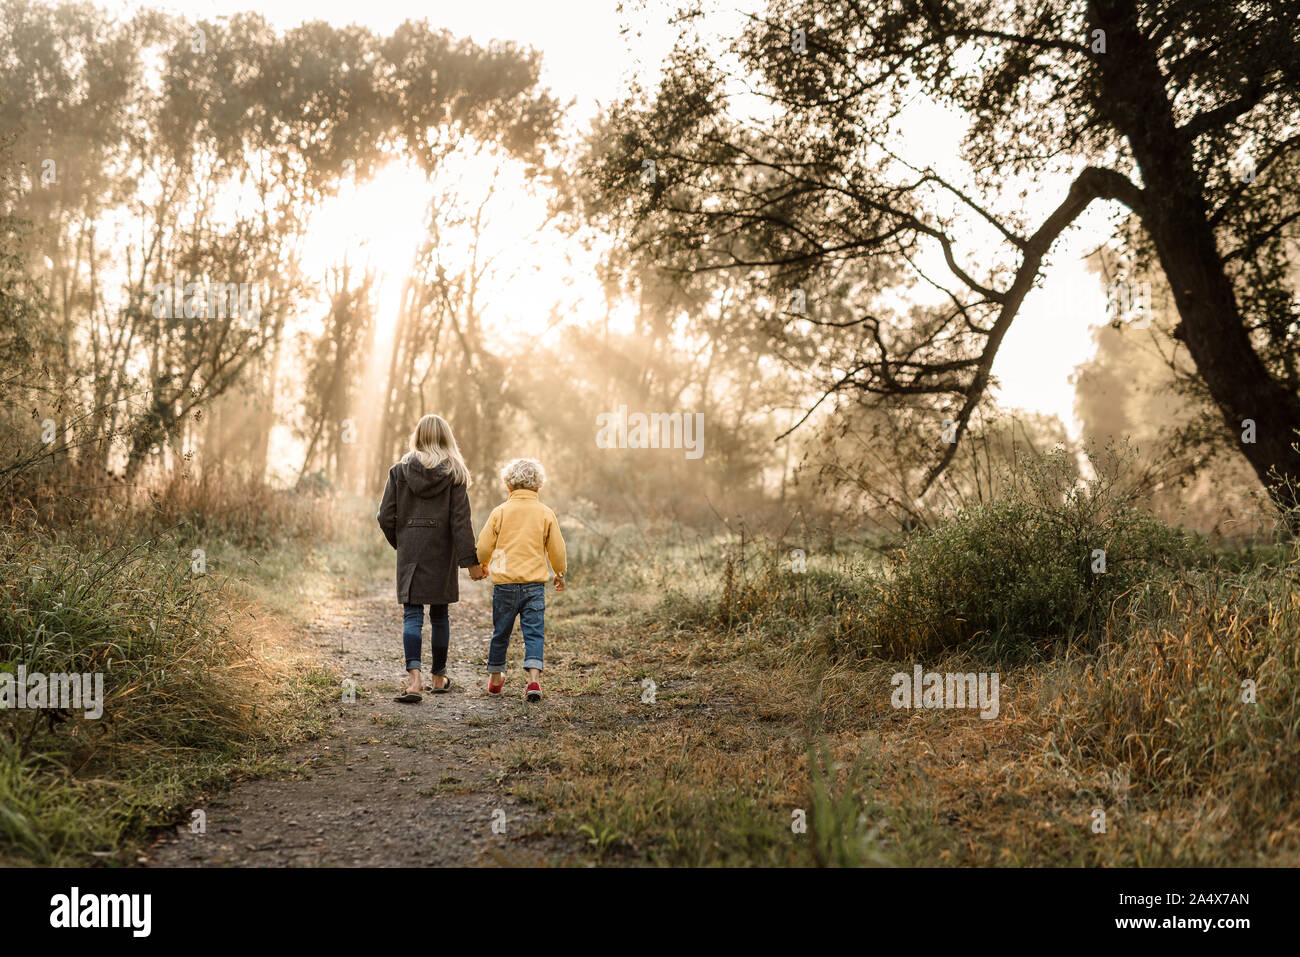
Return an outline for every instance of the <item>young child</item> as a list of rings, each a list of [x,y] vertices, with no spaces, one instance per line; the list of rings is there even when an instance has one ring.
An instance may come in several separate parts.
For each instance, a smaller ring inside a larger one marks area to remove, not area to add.
[[[458,601],[458,566],[468,568],[471,579],[480,580],[488,575],[476,558],[468,495],[469,473],[449,424],[438,415],[423,415],[413,432],[408,453],[390,469],[377,519],[386,538],[397,551],[396,579],[398,600],[404,607],[403,645],[407,677],[405,689],[394,700],[404,703],[418,703],[422,700],[421,643],[425,606],[429,606],[432,656],[432,691],[445,694],[452,686],[446,670],[450,633],[448,605]]]
[[[538,494],[546,478],[541,463],[533,459],[516,459],[506,464],[501,473],[509,498],[492,511],[476,543],[479,566],[486,565],[493,585],[493,633],[488,657],[489,694],[500,695],[503,686],[507,651],[516,616],[520,621],[525,650],[524,663],[528,678],[525,696],[530,703],[541,700],[540,678],[543,664],[545,585],[553,569],[556,591],[563,591],[566,566],[565,545],[554,512],[539,501]]]

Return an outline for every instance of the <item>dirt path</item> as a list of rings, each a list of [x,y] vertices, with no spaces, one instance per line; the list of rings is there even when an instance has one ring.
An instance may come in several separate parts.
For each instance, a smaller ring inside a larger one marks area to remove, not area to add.
[[[323,605],[308,637],[318,653],[357,683],[357,699],[324,736],[284,755],[288,773],[242,783],[204,806],[207,833],[194,834],[187,824],[162,837],[146,852],[149,866],[421,866],[565,863],[573,846],[541,834],[545,823],[536,812],[510,797],[496,756],[535,727],[548,704],[528,705],[520,697],[521,684],[512,673],[504,697],[492,700],[482,689],[490,631],[488,591],[462,582],[462,602],[451,607],[451,651],[448,668],[455,687],[448,694],[427,694],[418,706],[393,702],[402,679],[400,611],[388,582],[377,584],[354,599]],[[515,635],[509,665],[517,672],[520,639]],[[426,621],[424,657],[428,682],[428,625]]]

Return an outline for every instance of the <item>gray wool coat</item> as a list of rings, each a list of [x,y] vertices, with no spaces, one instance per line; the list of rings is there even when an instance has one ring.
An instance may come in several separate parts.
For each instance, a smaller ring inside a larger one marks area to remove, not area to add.
[[[476,546],[471,523],[470,505],[465,484],[453,484],[448,463],[444,462],[429,471],[417,460],[395,464],[390,470],[377,518],[384,535],[397,552],[397,599],[404,604],[446,604],[458,601],[458,567],[469,567],[477,564]]]

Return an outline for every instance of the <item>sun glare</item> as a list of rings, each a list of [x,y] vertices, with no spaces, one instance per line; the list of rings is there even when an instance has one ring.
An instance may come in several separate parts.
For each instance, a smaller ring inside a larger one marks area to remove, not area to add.
[[[377,272],[377,340],[390,338],[397,316],[402,284],[408,273],[414,253],[425,230],[426,207],[429,187],[422,172],[406,162],[394,161],[381,168],[368,182],[344,184],[336,196],[325,202],[313,218],[303,253],[303,264],[308,275],[319,281],[324,278],[330,269],[346,262],[362,273],[367,267]]]

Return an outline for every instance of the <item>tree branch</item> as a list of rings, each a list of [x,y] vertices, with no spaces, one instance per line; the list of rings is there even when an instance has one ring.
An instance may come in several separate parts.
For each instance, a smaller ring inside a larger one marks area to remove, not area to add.
[[[975,375],[966,391],[966,399],[956,419],[955,441],[948,444],[941,458],[927,473],[918,495],[923,496],[952,461],[959,441],[967,427],[971,415],[986,391],[995,357],[1005,335],[1036,278],[1044,257],[1056,239],[1084,210],[1095,198],[1119,199],[1140,215],[1145,206],[1143,192],[1119,172],[1091,166],[1084,169],[1071,186],[1066,198],[1029,239],[1025,257],[1010,288],[1001,300],[1001,309],[982,352]]]

